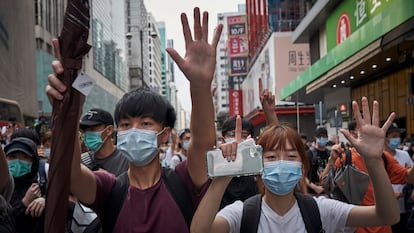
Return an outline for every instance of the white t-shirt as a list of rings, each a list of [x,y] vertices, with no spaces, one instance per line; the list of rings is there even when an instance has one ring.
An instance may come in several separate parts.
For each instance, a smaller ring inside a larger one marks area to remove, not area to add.
[[[175,169],[176,165],[177,165],[181,162],[185,161],[187,158],[188,157],[182,154],[180,152],[178,157],[178,154],[174,155],[171,159],[169,166],[170,168]],[[181,161],[180,159],[181,157]]]
[[[284,216],[280,216],[271,209],[263,199],[262,204],[260,220],[257,233],[271,233],[275,232],[286,233],[306,233],[305,223],[304,223],[297,201],[294,205]],[[319,208],[321,218],[322,226],[326,233],[333,233],[340,232],[344,229],[349,212],[354,206],[354,205],[341,202],[323,197],[314,197]],[[243,204],[241,201],[237,201],[232,204],[227,206],[220,211],[219,211],[218,215],[226,219],[229,225],[230,233],[236,233],[240,232],[241,221],[243,209]]]
[[[413,160],[412,160],[407,151],[396,149],[396,153],[394,156],[395,160],[396,159],[400,165],[404,167],[408,166],[412,167],[414,164]],[[404,198],[402,197],[398,199],[397,200],[400,209],[400,213],[405,213],[405,207]],[[406,184],[392,184],[393,190],[397,192],[402,192],[405,185]]]

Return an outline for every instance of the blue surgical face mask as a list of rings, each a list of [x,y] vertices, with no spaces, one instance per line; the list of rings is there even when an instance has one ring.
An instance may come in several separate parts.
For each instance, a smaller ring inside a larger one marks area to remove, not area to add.
[[[297,161],[277,160],[279,161],[265,162],[264,165],[264,171],[262,175],[262,179],[266,187],[273,193],[280,196],[286,195],[291,192],[302,177],[302,163]]]
[[[50,157],[50,150],[51,152],[50,148],[44,148],[43,151],[43,153],[46,157],[47,158],[49,159]]]
[[[118,132],[117,148],[124,151],[123,155],[133,164],[136,166],[144,166],[150,163],[155,157],[158,151],[157,136],[163,132],[157,133],[156,131],[139,129],[135,128],[132,128],[125,131]]]
[[[393,150],[397,149],[400,146],[401,142],[401,138],[397,137],[399,138],[391,138],[390,137],[388,146]]]
[[[183,143],[183,149],[187,151],[188,151],[189,141],[190,140],[184,140]]]
[[[8,166],[9,170],[13,177],[20,177],[24,175],[28,174],[31,172],[31,168],[32,164],[33,163],[18,159],[13,159],[15,160],[9,160],[8,162]]]
[[[227,143],[235,141],[235,138],[233,137],[227,137],[229,138],[224,138],[225,143]]]
[[[84,142],[87,148],[90,150],[95,152],[99,150],[102,146],[104,142],[103,142],[102,138],[102,134],[106,129],[102,130],[104,131],[96,132],[85,132],[84,135]]]
[[[318,146],[323,147],[325,147],[327,145],[328,141],[329,141],[327,137],[319,137],[321,138],[317,138],[316,143],[317,141]]]

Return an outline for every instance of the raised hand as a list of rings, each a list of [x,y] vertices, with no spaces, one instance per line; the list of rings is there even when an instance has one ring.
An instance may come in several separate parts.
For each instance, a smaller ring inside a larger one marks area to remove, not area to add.
[[[221,144],[219,147],[220,150],[221,148],[223,155],[223,157],[227,158],[228,161],[233,161],[236,159],[237,149],[237,145],[241,142],[242,130],[242,121],[240,116],[238,114],[236,118],[235,136],[235,140],[231,142]]]
[[[168,47],[167,51],[177,64],[188,80],[194,85],[206,85],[210,86],[213,78],[216,62],[216,48],[222,31],[223,25],[218,25],[213,40],[211,44],[208,43],[208,13],[203,11],[202,25],[200,21],[200,12],[199,8],[194,8],[194,39],[192,36],[186,13],[181,13],[181,18],[185,42],[186,52],[184,58],[179,55],[176,50]]]
[[[261,104],[266,117],[267,125],[278,124],[279,124],[279,121],[275,112],[275,97],[273,93],[267,89],[263,89],[262,79],[260,77],[259,79],[259,95]]]
[[[353,113],[356,120],[357,127],[358,131],[358,137],[356,138],[351,135],[349,131],[342,129],[340,130],[344,135],[361,155],[363,156],[365,160],[370,159],[381,159],[385,141],[385,135],[387,130],[393,121],[395,117],[395,113],[390,114],[387,120],[381,128],[379,126],[379,105],[377,101],[373,101],[373,107],[372,118],[370,113],[369,104],[367,98],[363,96],[362,100],[362,110],[363,118],[361,115],[359,107],[356,101],[352,102]]]

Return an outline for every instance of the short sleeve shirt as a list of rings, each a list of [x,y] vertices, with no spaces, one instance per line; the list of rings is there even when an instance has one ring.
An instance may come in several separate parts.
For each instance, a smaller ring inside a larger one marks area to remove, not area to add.
[[[281,216],[279,215],[270,208],[263,199],[262,204],[260,220],[257,233],[285,232],[306,233],[305,223],[304,223],[297,201],[294,205],[285,215]],[[355,206],[353,205],[326,198],[322,196],[320,197],[314,197],[317,203],[319,210],[323,229],[327,232],[339,232],[344,229],[350,210]],[[225,218],[229,225],[230,233],[236,233],[240,232],[241,221],[243,210],[243,204],[240,200],[226,207],[219,212],[218,216]]]
[[[125,158],[127,157],[123,156],[124,151],[118,149],[114,149],[116,150],[109,156],[103,159],[101,159],[94,157],[94,160],[97,165],[107,171],[117,176],[128,170],[129,166],[129,161]]]
[[[128,186],[128,192],[115,224],[113,232],[121,232],[125,233],[140,232],[163,233],[168,232],[180,232],[184,233],[189,232],[186,222],[178,206],[169,192],[166,185],[161,178],[155,185],[149,188],[142,190],[132,186]],[[115,176],[106,172],[95,172],[97,184],[96,199],[92,207],[99,216],[103,216],[105,204],[108,200],[112,187],[115,182]],[[195,192],[195,187],[187,171],[187,166],[177,166],[176,171],[189,191],[193,203],[196,208],[208,187],[208,181],[202,188],[200,192]],[[177,171],[177,169],[186,169],[182,171]]]

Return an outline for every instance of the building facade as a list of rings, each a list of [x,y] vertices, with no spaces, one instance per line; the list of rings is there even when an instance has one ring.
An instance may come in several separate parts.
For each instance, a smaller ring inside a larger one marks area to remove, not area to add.
[[[414,65],[414,2],[401,0],[376,1],[361,0],[357,1],[330,1],[328,5],[327,1],[317,1],[307,15],[294,32],[293,40],[297,43],[309,42],[310,46],[311,67],[300,75],[281,90],[280,98],[287,99],[297,96],[303,101],[315,102],[320,100],[325,103],[328,123],[334,112],[339,110],[338,106],[346,106],[341,113],[344,119],[342,127],[346,127],[346,123],[352,119],[351,110],[351,100],[360,100],[362,96],[368,97],[370,101],[378,100],[380,104],[380,119],[385,120],[391,111],[396,112],[396,120],[397,126],[408,129],[403,137],[412,137],[414,133],[413,81]]]
[[[35,22],[34,5],[32,1],[18,1],[6,0],[0,2],[0,93],[0,98],[5,98],[18,102],[23,112],[24,117],[29,118],[36,118],[38,115],[38,109],[36,85],[37,85],[36,70],[36,53],[35,32],[34,28]]]
[[[148,15],[148,30],[149,38],[148,36],[149,46],[148,50],[149,52],[148,56],[149,60],[149,88],[157,93],[162,94],[162,55],[161,38],[157,23],[155,19],[150,12]]]
[[[125,0],[125,24],[127,39],[127,56],[129,71],[130,89],[133,89],[141,87],[149,87],[149,65],[148,50],[149,46],[148,37],[148,14],[143,0]]]

